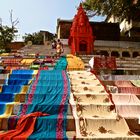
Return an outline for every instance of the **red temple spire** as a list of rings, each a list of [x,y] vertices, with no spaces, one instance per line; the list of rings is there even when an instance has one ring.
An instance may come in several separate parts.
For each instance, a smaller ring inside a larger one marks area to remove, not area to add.
[[[85,11],[84,10],[81,3],[80,4],[78,8],[78,11],[76,15],[74,17],[71,29],[70,31],[69,44],[71,47],[71,53],[75,55],[76,54],[91,54],[93,51],[94,46],[93,45],[94,37],[92,33],[92,29],[89,23],[89,21]]]

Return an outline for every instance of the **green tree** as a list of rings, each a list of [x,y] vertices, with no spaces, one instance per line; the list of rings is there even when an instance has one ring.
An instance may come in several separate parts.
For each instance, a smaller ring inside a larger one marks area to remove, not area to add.
[[[13,16],[12,11],[11,9],[10,13],[11,27],[7,26],[8,25],[3,25],[2,23],[2,19],[0,19],[0,49],[4,49],[8,52],[12,51],[11,50],[10,45],[9,44],[13,41],[15,36],[16,36],[15,33],[17,33],[16,25],[19,23],[18,19],[17,19],[13,21]]]
[[[32,34],[25,34],[25,36],[23,36],[23,38],[26,44],[28,41],[32,41],[32,43],[38,45],[42,45],[43,43],[43,35],[39,32],[36,33],[36,32]]]
[[[108,16],[114,15],[112,16],[117,17],[120,22],[124,19],[126,19],[128,21],[132,20],[130,19],[137,20],[138,16],[140,16],[140,0],[86,0],[84,3],[83,1],[83,5],[89,16],[100,15],[109,17]]]

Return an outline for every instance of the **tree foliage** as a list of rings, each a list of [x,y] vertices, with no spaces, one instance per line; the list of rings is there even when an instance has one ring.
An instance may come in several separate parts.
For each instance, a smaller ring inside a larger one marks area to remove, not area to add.
[[[1,18],[0,21],[0,49],[5,49],[6,51],[10,51],[10,47],[9,44],[12,43],[10,42],[14,40],[15,34],[16,33],[17,33],[16,25],[19,23],[18,19],[17,19],[13,21],[13,16],[12,11],[11,9],[10,14],[11,27],[7,26],[8,25],[3,25],[2,20]]]
[[[140,18],[137,16],[140,16],[140,0],[85,0],[85,3],[84,1],[83,5],[89,16],[100,15],[104,16],[106,15],[107,17],[111,15],[113,15],[113,16],[118,18],[120,22],[121,21],[124,19],[125,19],[129,21],[132,19],[137,20],[135,19]]]
[[[36,32],[32,34],[25,34],[25,36],[23,36],[23,38],[26,44],[27,43],[29,42],[27,41],[32,41],[32,43],[38,45],[42,45],[43,43],[43,37],[42,33],[38,32]]]

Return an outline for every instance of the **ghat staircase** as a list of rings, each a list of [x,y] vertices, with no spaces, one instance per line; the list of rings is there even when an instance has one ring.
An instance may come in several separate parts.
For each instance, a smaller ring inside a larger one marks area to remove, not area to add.
[[[113,81],[115,78],[108,81],[106,77],[110,74],[108,71],[104,71],[104,76],[100,75],[95,76],[95,75],[90,73],[86,71],[89,67],[88,62],[92,56],[80,56],[85,63],[86,67],[85,71],[69,71],[69,76],[71,83],[71,90],[70,103],[68,107],[67,124],[67,133],[69,140],[76,136],[76,139],[96,139],[101,140],[99,139],[107,140],[111,139],[122,140],[122,139],[127,140],[135,140],[140,139],[136,134],[140,134],[140,127],[138,123],[138,118],[133,117],[127,118],[123,118],[116,113],[113,107],[113,103],[111,100],[110,95],[102,84],[109,86],[113,86]],[[133,59],[126,58],[122,59],[118,58],[117,63],[118,71],[125,70],[125,75],[122,76],[123,79],[120,78],[119,80],[137,80],[139,79],[139,70],[140,66],[137,58]],[[28,91],[26,87],[30,86],[31,83],[28,83],[29,85],[24,85],[24,89],[21,93],[16,95],[16,99],[12,111],[12,115],[16,115],[19,111],[20,104],[24,104],[25,100],[25,96]],[[1,130],[7,130],[7,125],[8,117],[3,117],[2,121]],[[7,74],[1,74],[0,76],[1,80],[0,81],[1,85],[5,83],[5,79],[7,78]],[[121,93],[113,94],[113,98],[115,98],[119,95],[125,96],[127,98],[129,94]],[[128,107],[127,100],[124,104],[122,101],[119,105]],[[130,103],[129,106],[136,106],[136,105],[140,108],[139,104]],[[130,74],[130,79],[128,78],[126,74]],[[116,72],[112,71],[111,75]],[[98,80],[101,79],[102,83]],[[35,72],[34,76],[37,74]],[[9,108],[11,105],[9,103]],[[139,95],[136,96],[139,98]]]

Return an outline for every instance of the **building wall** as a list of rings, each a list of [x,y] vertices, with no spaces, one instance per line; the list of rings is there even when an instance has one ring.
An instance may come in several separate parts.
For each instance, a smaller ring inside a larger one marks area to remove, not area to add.
[[[119,24],[115,23],[111,23],[99,22],[90,22],[90,24],[92,28],[93,34],[96,38],[96,40],[119,40],[120,38],[120,31]],[[65,21],[61,20],[58,22],[57,29],[57,34],[58,38],[67,39],[69,38],[71,26],[72,26],[72,21]]]

